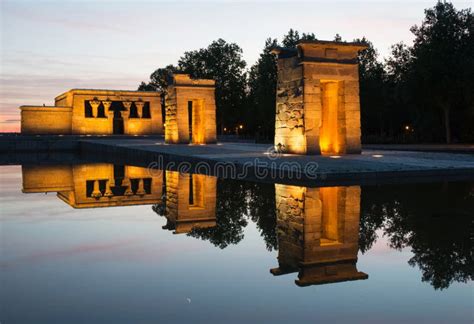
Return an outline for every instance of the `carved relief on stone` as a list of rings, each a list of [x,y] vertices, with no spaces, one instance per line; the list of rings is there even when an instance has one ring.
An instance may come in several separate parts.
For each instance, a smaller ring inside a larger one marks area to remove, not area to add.
[[[112,180],[107,180],[106,185],[105,194],[104,192],[104,197],[112,198],[111,197],[113,196],[113,192],[111,190],[111,186],[114,186],[114,184],[111,185],[111,183],[112,183],[114,179],[112,177]]]
[[[96,198],[94,199],[98,199],[103,196],[99,188],[99,182],[98,180],[94,180],[94,184],[92,194],[91,192],[91,197]]]
[[[138,118],[141,118],[143,110],[144,104],[145,104],[142,100],[134,102],[135,105],[137,109]]]
[[[138,190],[137,188],[136,194],[140,196],[144,196],[146,193],[145,189],[144,188],[144,183],[143,179],[139,179]]]
[[[97,117],[98,113],[98,108],[101,103],[101,101],[100,101],[95,98],[94,99],[89,101],[89,103],[92,109],[92,117]]]
[[[130,110],[132,103],[131,101],[123,101],[122,103],[123,107],[127,110]]]
[[[104,105],[104,110],[107,111],[109,110],[112,103],[112,101],[111,101],[107,99],[107,100],[102,101],[103,107]]]

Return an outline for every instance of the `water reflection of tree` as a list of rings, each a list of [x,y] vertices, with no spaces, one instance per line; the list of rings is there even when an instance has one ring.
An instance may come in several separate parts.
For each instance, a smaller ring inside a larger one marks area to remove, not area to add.
[[[265,242],[266,246],[269,251],[278,249],[278,244],[276,232],[275,190],[275,185],[273,184],[249,183],[248,190],[248,203],[249,215],[252,221],[255,222]]]
[[[275,196],[273,184],[265,184],[253,183],[231,180],[218,180],[217,189],[216,226],[211,228],[195,228],[187,235],[209,241],[213,244],[223,249],[229,245],[239,243],[244,237],[243,230],[247,223],[248,218],[255,222],[269,250],[277,248],[275,229],[276,222],[275,211]]]
[[[409,261],[410,266],[418,266],[422,272],[422,280],[431,283],[435,289],[443,289],[448,287],[453,281],[462,282],[472,279],[472,272],[473,266],[471,249],[470,234],[472,227],[472,216],[469,212],[474,210],[474,189],[468,183],[445,183],[413,186],[400,186],[366,187],[362,192],[360,243],[360,248],[363,253],[370,248],[376,239],[375,231],[380,228],[388,237],[390,246],[396,249],[400,249],[410,247],[414,255]]]
[[[247,223],[245,216],[247,210],[246,187],[246,183],[234,180],[225,180],[217,179],[217,195],[216,218],[216,226],[208,228],[195,228],[187,235],[209,241],[216,246],[222,249],[231,244],[237,244],[244,238],[243,230]]]

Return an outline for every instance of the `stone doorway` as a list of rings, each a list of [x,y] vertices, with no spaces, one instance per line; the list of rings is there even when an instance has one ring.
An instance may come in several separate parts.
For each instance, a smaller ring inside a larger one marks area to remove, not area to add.
[[[345,145],[345,122],[342,98],[342,82],[334,81],[321,81],[321,104],[322,108],[320,134],[319,145],[322,154],[339,154],[344,153]]]
[[[190,143],[195,144],[205,144],[205,140],[204,136],[205,130],[203,121],[204,117],[203,115],[204,111],[203,107],[204,105],[203,100],[194,100],[188,101],[188,115],[189,135],[189,139]]]
[[[113,134],[124,134],[124,121],[120,110],[114,110],[113,121]]]
[[[187,143],[203,145],[216,142],[216,114],[215,98],[214,94],[215,90],[215,81],[203,79],[191,79],[189,75],[182,75],[178,74],[173,76],[172,83],[169,85],[166,98],[166,118],[165,143]]]

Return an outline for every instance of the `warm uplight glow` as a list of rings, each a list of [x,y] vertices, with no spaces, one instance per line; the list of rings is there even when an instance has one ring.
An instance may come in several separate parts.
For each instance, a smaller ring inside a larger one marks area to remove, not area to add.
[[[343,145],[341,135],[339,130],[343,125],[339,125],[340,121],[338,117],[338,110],[339,86],[339,82],[324,82],[322,85],[322,122],[320,130],[320,149],[323,154],[337,154],[343,152]]]
[[[328,157],[331,157],[329,158],[338,159],[342,157],[338,155],[332,155]]]

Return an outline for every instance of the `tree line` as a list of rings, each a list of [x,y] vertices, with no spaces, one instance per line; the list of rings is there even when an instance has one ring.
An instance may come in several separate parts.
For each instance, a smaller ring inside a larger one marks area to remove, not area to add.
[[[389,57],[381,58],[370,40],[364,37],[352,40],[366,44],[368,48],[359,53],[359,67],[362,139],[364,143],[453,142],[474,142],[474,21],[471,9],[458,10],[449,2],[439,2],[433,7],[425,10],[425,16],[421,24],[410,27],[414,37],[413,44],[408,45],[401,42],[392,45]],[[229,43],[222,39],[215,40],[206,48],[185,52],[177,64],[159,68],[151,74],[150,80],[139,85],[139,90],[158,91],[162,93],[163,104],[169,78],[173,73],[187,73],[196,78],[210,78],[216,81],[217,126],[219,134],[238,134],[272,142],[274,134],[275,108],[277,75],[276,57],[270,50],[276,46],[295,48],[300,40],[318,40],[314,33],[303,33],[290,29],[280,42],[275,38],[266,39],[263,49],[254,65],[249,68],[243,58],[241,47],[234,43]],[[343,42],[341,35],[335,34],[334,41]]]

